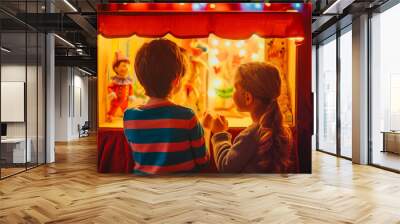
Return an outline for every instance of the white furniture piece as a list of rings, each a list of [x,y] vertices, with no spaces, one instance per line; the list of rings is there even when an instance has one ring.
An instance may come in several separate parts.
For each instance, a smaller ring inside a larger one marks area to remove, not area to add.
[[[6,162],[14,163],[19,164],[17,163],[22,163],[31,162],[32,155],[31,152],[31,147],[32,143],[30,138],[27,138],[25,143],[25,138],[7,138],[5,139],[1,139],[1,144],[2,156],[4,159],[3,155],[9,155],[10,157],[9,159],[6,158],[6,160],[10,160],[12,155],[12,161],[8,161]],[[25,149],[25,144],[27,143],[26,152]]]

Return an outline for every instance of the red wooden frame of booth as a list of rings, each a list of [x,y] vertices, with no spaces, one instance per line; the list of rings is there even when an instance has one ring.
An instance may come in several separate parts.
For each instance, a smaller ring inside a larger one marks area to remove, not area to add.
[[[297,39],[296,83],[296,102],[297,108],[295,118],[294,139],[299,165],[299,173],[311,173],[311,138],[313,131],[313,108],[311,84],[311,3],[293,3],[126,3],[120,4],[115,3],[111,4],[102,4],[98,6],[98,34],[108,38],[127,37],[137,35],[143,37],[162,37],[169,33],[178,38],[203,38],[212,33],[222,38],[229,39],[246,39],[255,34],[264,38],[284,38],[291,37]],[[131,172],[133,165],[129,148],[124,136],[123,129],[98,128],[98,172]]]

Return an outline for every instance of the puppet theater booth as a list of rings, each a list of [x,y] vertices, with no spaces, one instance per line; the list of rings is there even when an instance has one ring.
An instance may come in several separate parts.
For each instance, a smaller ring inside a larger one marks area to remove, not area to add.
[[[282,109],[285,124],[293,130],[294,148],[292,157],[295,162],[294,173],[311,173],[311,136],[313,132],[311,78],[311,4],[293,3],[128,3],[123,4],[104,4],[98,6],[98,116],[99,120],[98,135],[98,172],[131,172],[134,165],[129,147],[124,135],[122,117],[124,107],[134,107],[146,102],[146,96],[135,75],[133,67],[136,52],[145,43],[153,39],[162,37],[172,40],[182,47],[190,62],[188,71],[183,78],[182,90],[172,99],[175,103],[192,108],[199,117],[205,110],[226,115],[230,127],[229,131],[235,136],[252,122],[249,115],[236,112],[232,99],[234,74],[237,67],[242,63],[253,61],[263,61],[273,64],[280,69],[282,81],[282,91],[278,101]],[[118,76],[113,68],[116,58],[127,61],[130,87],[128,93],[130,101],[120,108],[113,109],[109,94],[113,90],[110,84]],[[210,167],[203,172],[217,172],[212,157]],[[112,109],[113,117],[108,116]]]

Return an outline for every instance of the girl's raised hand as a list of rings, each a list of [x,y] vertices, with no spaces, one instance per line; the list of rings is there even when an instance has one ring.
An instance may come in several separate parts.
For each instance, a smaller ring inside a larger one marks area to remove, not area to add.
[[[228,129],[228,122],[224,116],[220,115],[219,114],[217,118],[213,120],[212,125],[211,131],[214,133],[225,131],[229,130]]]

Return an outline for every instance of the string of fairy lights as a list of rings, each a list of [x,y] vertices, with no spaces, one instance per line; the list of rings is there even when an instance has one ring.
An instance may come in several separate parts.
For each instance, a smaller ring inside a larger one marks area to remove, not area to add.
[[[244,11],[262,11],[267,9],[272,6],[272,4],[267,2],[268,3],[240,3],[240,9]],[[202,11],[210,9],[215,9],[217,8],[217,4],[213,3],[179,3],[180,5],[191,4],[193,12],[194,11]],[[296,2],[298,3],[292,3],[291,5],[293,10],[296,11],[300,11],[304,5],[301,3]]]
[[[245,40],[233,40],[220,38],[214,35],[210,35],[208,42],[210,48],[208,52],[209,79],[208,94],[213,105],[220,108],[224,108],[226,103],[225,100],[230,99],[233,93],[233,86],[232,79],[234,71],[239,64],[252,61],[264,61],[264,39],[255,34]]]

